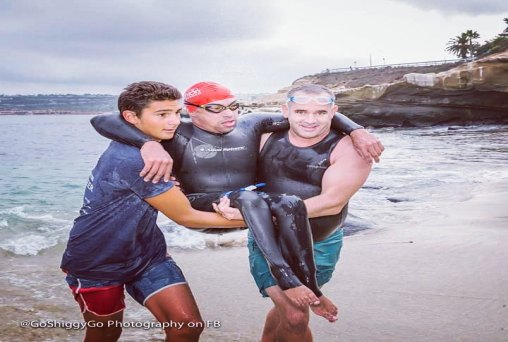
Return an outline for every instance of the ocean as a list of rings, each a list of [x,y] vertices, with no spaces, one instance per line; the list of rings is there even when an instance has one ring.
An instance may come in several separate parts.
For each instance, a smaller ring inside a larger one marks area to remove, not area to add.
[[[109,141],[96,133],[89,122],[90,116],[27,115],[23,116],[0,116],[2,131],[0,139],[0,251],[6,255],[36,256],[43,251],[64,245],[73,221],[81,207],[84,188],[90,172]],[[475,186],[492,181],[508,180],[508,126],[486,126],[413,128],[397,129],[377,129],[371,130],[386,146],[381,163],[375,165],[366,184],[351,200],[348,227],[351,231],[411,225],[436,215],[441,215],[440,209],[443,204],[469,199]],[[158,220],[170,248],[201,249],[222,245],[244,245],[245,231],[218,236],[198,233],[179,226],[161,215]]]
[[[420,250],[402,248],[408,246],[429,248],[431,255],[424,254],[424,258],[445,253],[441,248],[452,249],[451,254],[440,262],[462,257],[452,252],[505,243],[505,235],[489,225],[508,229],[506,213],[499,212],[499,205],[486,204],[462,215],[461,208],[471,208],[471,203],[480,203],[488,191],[497,191],[505,204],[508,185],[508,126],[489,126],[376,129],[371,130],[386,146],[381,163],[375,165],[365,186],[352,198],[346,228],[351,233],[355,233],[353,242],[346,239],[342,259],[336,279],[325,288],[326,292],[347,291],[341,296],[335,296],[343,304],[352,292],[354,299],[355,290],[346,288],[351,281],[359,287],[363,278],[342,279],[341,271],[365,267],[359,254],[353,261],[354,268],[346,268],[348,257],[356,252],[348,247],[365,248],[366,254],[376,257],[382,250],[412,252]],[[0,341],[24,340],[29,341],[75,341],[83,338],[83,330],[69,327],[83,321],[65,283],[59,264],[70,228],[81,207],[83,193],[88,177],[98,158],[109,142],[95,132],[89,123],[90,116],[37,115],[33,116],[1,116],[0,158],[0,285],[2,292],[0,299]],[[161,215],[158,220],[171,252],[186,274],[205,318],[222,322],[221,329],[205,329],[203,341],[257,341],[269,301],[258,298],[254,283],[248,274],[248,260],[244,247],[246,231],[221,235],[201,234],[179,226]],[[486,282],[481,288],[493,289],[492,295],[502,297],[504,280],[490,280],[488,270],[505,262],[483,254],[474,256],[485,262],[485,267],[475,270]],[[124,329],[121,341],[164,340],[164,334],[160,329]],[[150,313],[127,296],[126,322],[154,322]],[[320,329],[317,334],[345,332],[363,319],[352,321],[357,302],[346,307],[345,321],[349,329],[339,328],[340,324]],[[389,264],[395,267],[407,259],[412,260],[420,255],[402,254],[395,257],[390,253],[378,266]],[[416,277],[422,267],[437,268],[430,262],[421,262],[409,272],[395,273],[397,278],[404,274]],[[448,287],[443,285],[443,276],[434,277],[427,273],[431,283],[440,284],[439,299]],[[388,237],[360,246],[376,233]],[[22,326],[28,321],[46,325],[44,329]],[[449,285],[464,297],[460,280]],[[438,226],[437,234],[430,237],[422,230]],[[237,318],[246,311],[255,318],[246,320]],[[457,233],[462,230],[468,234],[479,232],[473,239]],[[436,305],[426,302],[423,314]],[[466,319],[465,323],[482,336],[482,330],[470,325]],[[378,292],[370,294],[369,301],[379,298]],[[432,241],[438,241],[438,249],[434,251]],[[50,328],[49,323],[63,325],[58,328]],[[457,224],[456,216],[466,216]],[[498,313],[490,309],[488,318]],[[471,306],[471,312],[484,312]],[[464,312],[460,308],[460,315],[454,318],[460,320]],[[474,219],[478,210],[482,219]],[[433,333],[447,330],[443,326]],[[415,284],[422,284],[418,277]]]

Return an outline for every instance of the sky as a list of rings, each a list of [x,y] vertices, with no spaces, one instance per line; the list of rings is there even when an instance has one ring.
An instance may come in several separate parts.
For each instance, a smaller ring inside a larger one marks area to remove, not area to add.
[[[479,42],[492,39],[506,27],[503,18],[508,17],[508,0],[323,0],[319,1],[303,0],[201,0],[170,1],[164,0],[0,0],[0,94],[96,93],[119,94],[128,83],[144,80],[156,80],[171,84],[183,90],[198,81],[215,81],[230,87],[236,94],[273,93],[303,76],[334,68],[401,63],[453,59],[445,50],[448,40],[471,28],[480,34]]]

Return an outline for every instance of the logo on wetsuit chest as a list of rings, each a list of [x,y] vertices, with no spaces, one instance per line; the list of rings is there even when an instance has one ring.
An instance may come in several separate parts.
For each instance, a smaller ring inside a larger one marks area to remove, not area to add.
[[[309,164],[306,166],[307,168],[318,169],[327,169],[329,166],[328,159],[326,158],[322,160],[315,164]]]
[[[195,146],[194,149],[194,154],[197,158],[201,158],[206,159],[215,157],[217,154],[217,152],[232,152],[248,150],[246,146],[232,147],[224,147],[222,148],[218,147],[208,144],[200,144],[202,145]]]

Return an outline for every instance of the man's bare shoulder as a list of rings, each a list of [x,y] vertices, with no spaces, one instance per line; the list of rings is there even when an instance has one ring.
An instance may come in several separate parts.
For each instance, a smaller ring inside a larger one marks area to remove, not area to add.
[[[357,164],[357,163],[364,164],[366,167],[372,164],[372,161],[365,160],[356,151],[351,138],[346,135],[338,142],[331,154],[330,159],[331,164],[333,164],[339,159],[343,162],[345,161]]]

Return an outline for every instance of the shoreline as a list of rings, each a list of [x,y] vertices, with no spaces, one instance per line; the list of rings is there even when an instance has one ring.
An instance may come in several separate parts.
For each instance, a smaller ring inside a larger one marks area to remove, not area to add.
[[[368,230],[346,237],[338,267],[330,283],[323,288],[324,293],[338,304],[340,311],[339,321],[331,324],[311,313],[311,327],[315,341],[504,341],[508,339],[508,276],[508,250],[504,247],[508,242],[508,221],[504,204],[508,198],[508,182],[501,182],[476,188],[469,199],[447,205],[440,216],[432,217],[416,225],[387,227]],[[262,330],[265,314],[271,307],[270,300],[261,298],[249,273],[246,247],[233,247],[198,250],[171,250],[171,254],[183,270],[199,305],[203,319],[211,324],[203,333],[201,341],[258,341]],[[55,248],[35,257],[4,256],[1,263],[4,270],[0,282],[2,289],[0,312],[2,323],[0,341],[10,341],[16,339],[73,341],[82,337],[82,331],[59,328],[18,328],[16,320],[55,320],[81,322],[79,310],[64,284],[63,275],[57,268],[62,248]],[[161,329],[125,328],[120,341],[163,340]],[[126,322],[154,322],[149,312],[127,296]],[[37,287],[42,277],[46,286]]]

